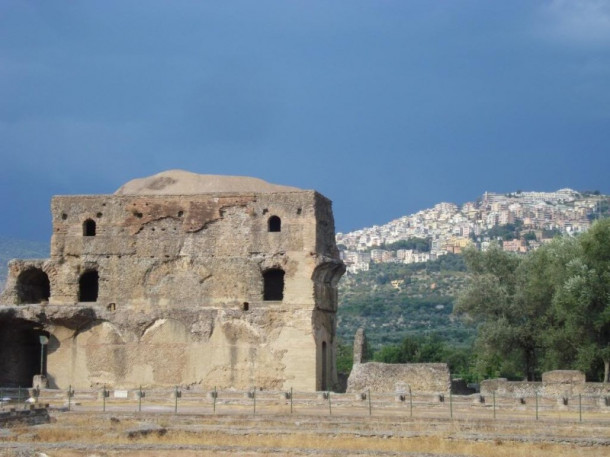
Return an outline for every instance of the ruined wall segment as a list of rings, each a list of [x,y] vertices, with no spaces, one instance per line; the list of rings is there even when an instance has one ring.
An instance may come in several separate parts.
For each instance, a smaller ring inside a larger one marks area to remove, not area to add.
[[[533,397],[537,395],[560,398],[575,395],[597,395],[605,397],[610,395],[610,384],[606,383],[586,382],[586,378],[584,373],[576,370],[556,370],[543,373],[541,382],[518,381],[509,381],[505,378],[498,378],[483,380],[480,385],[480,394],[489,396],[495,393],[499,395],[519,397]]]
[[[221,177],[173,171],[129,182],[113,195],[85,196],[57,196],[52,199],[53,230],[50,260],[12,263],[6,289],[1,298],[0,319],[8,315],[8,308],[51,335],[47,363],[51,386],[87,387],[105,384],[112,386],[199,384],[207,386],[324,389],[336,382],[335,351],[337,283],[344,271],[335,243],[331,202],[317,192],[270,184],[253,178]],[[19,278],[28,267],[42,270],[49,280],[49,296],[38,305],[19,302]]]
[[[449,394],[451,384],[450,379],[450,374],[447,364],[441,363],[419,363],[391,364],[375,362],[355,363],[348,379],[347,392],[363,392],[369,390],[376,392],[406,392],[409,388],[414,392],[436,394]]]

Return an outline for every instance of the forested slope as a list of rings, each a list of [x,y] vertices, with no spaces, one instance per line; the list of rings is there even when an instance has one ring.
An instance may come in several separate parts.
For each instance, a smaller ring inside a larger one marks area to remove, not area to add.
[[[373,348],[401,342],[405,336],[418,336],[435,333],[448,344],[461,346],[469,344],[474,337],[475,332],[473,328],[465,326],[461,321],[452,315],[454,301],[459,293],[464,289],[466,282],[465,266],[461,256],[450,254],[431,262],[415,264],[386,263],[382,264],[372,264],[369,271],[345,275],[339,285],[338,333],[343,344],[351,342],[358,327],[365,327],[368,339]]]

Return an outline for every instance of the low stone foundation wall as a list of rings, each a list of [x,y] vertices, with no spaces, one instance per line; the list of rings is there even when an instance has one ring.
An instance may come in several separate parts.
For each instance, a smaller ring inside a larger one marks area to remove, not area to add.
[[[9,427],[17,425],[36,425],[50,422],[50,417],[47,408],[37,408],[33,406],[29,409],[21,410],[11,409],[10,411],[0,412],[0,427]]]
[[[584,374],[578,371],[568,370],[557,370],[542,374],[542,382],[510,381],[504,378],[499,378],[481,381],[480,388],[481,395],[490,395],[495,392],[498,395],[511,395],[515,397],[532,397],[537,395],[560,398],[575,395],[584,395],[606,397],[610,397],[610,383],[586,383]]]
[[[369,389],[376,392],[406,392],[410,389],[422,393],[448,393],[451,385],[448,366],[442,363],[406,364],[390,364],[374,362],[354,364],[348,380],[347,393],[361,392]]]

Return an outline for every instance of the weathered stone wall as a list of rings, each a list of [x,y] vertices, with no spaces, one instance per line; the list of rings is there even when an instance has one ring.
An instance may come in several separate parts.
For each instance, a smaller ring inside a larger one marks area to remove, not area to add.
[[[312,191],[290,193],[230,196],[219,194],[184,196],[141,196],[55,197],[52,202],[53,230],[51,257],[56,263],[52,277],[51,303],[74,303],[78,301],[78,277],[88,269],[96,269],[100,275],[99,302],[114,303],[139,307],[175,306],[182,302],[194,305],[241,306],[245,301],[252,305],[262,301],[262,270],[277,267],[286,270],[284,302],[312,307],[314,303],[311,284],[311,275],[321,254],[316,251],[316,221],[314,208],[318,195]],[[268,232],[267,223],[271,215],[280,216],[282,223],[281,232]],[[96,221],[96,236],[83,236],[83,222],[88,219]]]
[[[482,396],[492,395],[494,391],[499,395],[512,395],[516,397],[525,397],[534,396],[536,392],[540,392],[542,387],[542,383],[538,382],[518,381],[520,382],[508,381],[504,378],[493,379],[485,380],[480,383],[480,392]]]
[[[376,392],[403,392],[410,387],[411,391],[421,393],[437,393],[441,394],[448,393],[450,389],[450,373],[447,365],[442,363],[402,364],[390,364],[374,362],[354,364],[348,380],[347,392],[361,392],[369,389]]]
[[[366,358],[367,352],[367,341],[365,332],[364,328],[359,328],[356,332],[354,337],[353,350],[353,363],[358,364],[367,362]]]
[[[542,374],[542,383],[546,385],[555,384],[574,385],[578,385],[585,384],[586,380],[585,374],[577,370],[554,370]]]
[[[494,392],[500,395],[512,395],[516,397],[532,397],[537,394],[549,397],[559,397],[583,394],[584,395],[610,395],[610,384],[598,383],[586,383],[584,373],[574,370],[557,370],[543,373],[542,378],[542,382],[508,381],[504,378],[491,379],[482,381],[480,385],[480,390],[482,395],[490,395]]]
[[[336,383],[335,350],[337,283],[344,270],[334,240],[334,225],[330,201],[314,191],[291,190],[284,192],[229,192],[181,195],[133,195],[59,196],[52,199],[53,232],[50,259],[41,261],[12,261],[5,291],[0,297],[0,320],[18,319],[31,323],[33,329],[50,334],[47,358],[49,386],[83,388],[105,384],[116,387],[179,385],[199,384],[206,387],[326,389]],[[21,274],[27,270],[38,269],[48,277],[50,297],[37,304],[23,304],[19,291]],[[283,298],[264,300],[264,273],[271,268],[283,271]],[[93,302],[79,301],[83,294],[82,275],[87,272],[98,272],[97,297]],[[281,230],[269,231],[270,216],[280,217]]]

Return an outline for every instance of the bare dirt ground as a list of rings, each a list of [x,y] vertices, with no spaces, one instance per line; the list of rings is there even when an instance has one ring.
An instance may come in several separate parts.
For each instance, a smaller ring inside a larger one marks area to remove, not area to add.
[[[197,413],[186,411],[175,414],[171,411],[115,411],[103,412],[79,409],[70,411],[51,410],[51,424],[0,429],[0,455],[12,457],[38,456],[99,457],[121,456],[132,457],[179,457],[240,455],[248,457],[269,456],[401,456],[417,457],[502,456],[560,456],[610,457],[610,421],[606,413],[582,422],[577,419],[548,416],[537,421],[513,416],[497,418],[461,415],[457,420],[432,413],[413,418],[403,414],[384,414],[380,411],[370,416],[363,414],[329,414],[323,410],[308,410],[293,414],[267,412],[255,415],[244,410],[212,413]]]

